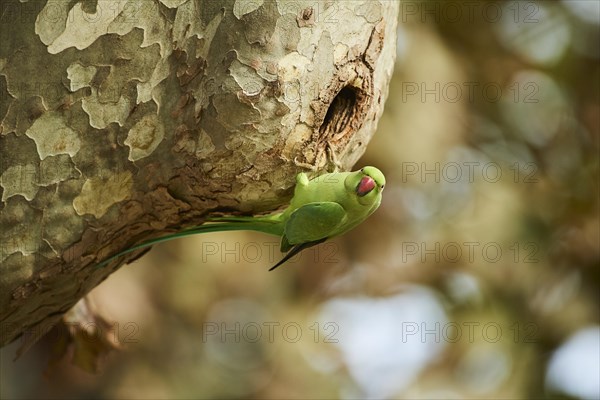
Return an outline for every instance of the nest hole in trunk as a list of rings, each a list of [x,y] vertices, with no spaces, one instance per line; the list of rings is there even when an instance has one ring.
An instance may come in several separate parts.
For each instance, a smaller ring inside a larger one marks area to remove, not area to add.
[[[338,135],[343,132],[349,127],[352,120],[356,117],[359,101],[362,96],[358,93],[359,89],[351,85],[347,85],[340,90],[331,103],[327,111],[319,130],[320,130],[321,135]]]

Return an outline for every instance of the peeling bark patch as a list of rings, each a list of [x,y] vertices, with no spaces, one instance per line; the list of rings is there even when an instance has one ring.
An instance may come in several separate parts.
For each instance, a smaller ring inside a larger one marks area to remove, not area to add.
[[[158,116],[154,114],[150,114],[145,116],[137,123],[132,127],[128,134],[127,138],[124,143],[130,147],[129,160],[134,161],[141,159],[150,155],[162,141],[164,137],[164,127],[160,122]]]
[[[342,43],[337,43],[334,49],[334,62],[337,64],[343,64],[343,62],[347,59],[349,47],[346,44]]]
[[[43,115],[34,122],[30,128],[26,131],[26,135],[35,141],[36,147],[41,160],[44,160],[47,156],[62,154],[68,154],[72,157],[80,150],[81,143],[77,133],[72,129],[66,125],[61,115],[55,112],[51,112]]]
[[[108,2],[103,2],[104,7],[98,7],[93,14],[86,11],[82,3],[77,3],[69,10],[64,30],[57,37],[55,31],[50,35],[46,32],[51,28],[43,24],[44,18],[39,19],[36,23],[36,33],[40,34],[40,38],[48,47],[49,53],[56,54],[70,47],[75,47],[79,50],[87,48],[97,39],[108,32],[110,24],[127,8],[128,0],[116,0],[109,5]],[[52,10],[53,2],[49,2],[39,16],[52,13]]]
[[[58,38],[64,30],[67,22],[68,14],[62,5],[56,7],[57,3],[52,4],[50,1],[36,17],[35,26],[35,32],[43,44],[48,45]]]
[[[115,122],[122,126],[129,115],[131,109],[131,105],[129,100],[121,95],[117,103],[106,103],[100,102],[96,89],[92,89],[92,96],[91,96],[82,100],[82,109],[89,115],[90,121],[90,125],[98,129],[105,129],[110,123]]]
[[[276,24],[280,16],[278,10],[270,3],[262,5],[253,11],[246,14],[241,18],[244,24],[244,34],[249,44],[257,44],[264,47],[271,39],[275,30]]]
[[[70,81],[70,90],[75,91],[85,87],[89,86],[96,73],[97,69],[93,66],[85,67],[78,63],[74,63],[67,68],[67,76]]]
[[[370,0],[356,6],[355,10],[356,14],[362,16],[369,23],[374,23],[380,21],[382,18],[382,7],[379,1]]]
[[[169,67],[168,63],[166,59],[161,59],[157,64],[155,68],[149,81],[147,82],[141,82],[137,84],[137,104],[148,102],[152,99],[152,92],[156,87],[156,86],[169,76]],[[159,101],[157,99],[156,103],[159,105]]]
[[[16,195],[21,195],[28,201],[34,198],[38,191],[38,186],[36,185],[37,175],[37,171],[35,166],[31,164],[25,165],[18,165],[10,167],[0,176],[0,184],[3,188],[2,201],[5,201],[9,198]]]
[[[243,64],[236,60],[234,60],[229,68],[231,76],[233,77],[246,96],[256,96],[262,91],[265,85],[263,79],[258,75],[257,75],[255,70],[250,67]]]
[[[39,167],[39,176],[37,184],[40,186],[47,186],[70,179],[75,179],[81,177],[81,172],[77,170],[71,159],[68,155],[59,155],[57,156],[51,156],[40,162]]]
[[[245,15],[253,12],[263,5],[264,0],[236,0],[233,9],[233,13],[237,19],[241,19]]]
[[[78,215],[90,214],[94,215],[97,219],[101,218],[112,205],[126,199],[130,196],[133,183],[131,171],[124,171],[126,172],[114,174],[106,180],[98,177],[87,179],[83,186],[81,193],[73,200],[73,206]]]

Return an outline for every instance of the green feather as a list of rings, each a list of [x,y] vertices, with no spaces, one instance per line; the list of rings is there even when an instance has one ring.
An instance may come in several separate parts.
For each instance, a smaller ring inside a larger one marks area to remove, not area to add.
[[[340,204],[333,202],[322,202],[318,203],[309,203],[299,208],[292,213],[285,226],[285,235],[289,244],[294,245],[306,242],[311,242],[334,236],[334,234],[338,228],[344,221],[347,216],[346,212]]]

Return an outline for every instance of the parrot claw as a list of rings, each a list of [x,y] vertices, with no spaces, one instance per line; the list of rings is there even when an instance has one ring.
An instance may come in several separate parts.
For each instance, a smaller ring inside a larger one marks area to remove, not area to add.
[[[333,147],[329,141],[328,140],[326,149],[330,156],[328,161],[332,164],[333,164],[334,170],[331,172],[336,173],[343,170],[342,165],[339,160]]]
[[[306,163],[298,160],[298,157],[295,157],[294,160],[294,164],[300,167],[305,168],[313,172],[316,172],[318,169],[318,167],[312,164]]]

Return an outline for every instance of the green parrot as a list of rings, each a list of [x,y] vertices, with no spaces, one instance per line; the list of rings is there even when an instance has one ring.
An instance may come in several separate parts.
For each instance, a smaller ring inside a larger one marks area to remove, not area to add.
[[[210,223],[144,242],[119,253],[102,262],[99,266],[103,266],[117,257],[148,246],[177,238],[201,233],[237,230],[253,230],[281,237],[280,250],[286,254],[282,260],[268,270],[273,270],[301,251],[347,232],[361,223],[379,207],[386,179],[379,169],[369,166],[354,172],[336,172],[324,174],[309,180],[305,173],[299,173],[296,178],[296,187],[290,205],[282,212],[264,216],[246,217],[219,217],[207,219]]]

